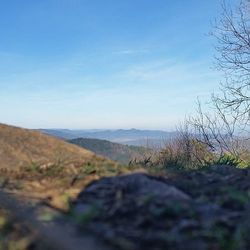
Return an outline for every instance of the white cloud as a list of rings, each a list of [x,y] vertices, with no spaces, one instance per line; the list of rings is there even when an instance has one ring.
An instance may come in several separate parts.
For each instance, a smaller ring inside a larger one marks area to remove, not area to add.
[[[141,54],[145,54],[151,52],[147,49],[126,49],[122,50],[114,51],[113,54],[118,55],[130,55]]]

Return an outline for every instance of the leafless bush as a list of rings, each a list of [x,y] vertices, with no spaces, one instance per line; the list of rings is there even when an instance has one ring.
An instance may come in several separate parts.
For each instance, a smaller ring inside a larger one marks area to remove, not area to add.
[[[213,161],[210,163],[221,164],[231,164],[237,166],[245,167],[249,166],[250,160],[250,146],[248,137],[244,134],[242,134],[241,125],[241,121],[238,120],[238,117],[235,117],[230,114],[228,114],[225,110],[221,108],[216,99],[212,99],[212,107],[208,111],[204,112],[200,103],[198,101],[198,110],[196,116],[190,117],[187,122],[192,129],[192,133],[196,140],[201,144],[206,145],[207,150],[213,154]]]
[[[160,152],[158,159],[158,163],[162,166],[168,168],[170,167],[173,168],[185,169],[190,168],[196,168],[207,165],[210,160],[211,162],[212,154],[209,150],[208,146],[198,141],[194,134],[192,132],[192,128],[188,122],[186,122],[178,128],[178,136],[170,141],[165,146]]]
[[[195,136],[192,132],[192,128],[190,123],[186,122],[178,128],[177,136],[176,136],[170,140],[166,141],[164,146],[159,150],[151,151],[151,155],[146,155],[143,159],[131,161],[129,165],[139,165],[148,168],[156,168],[158,167],[166,169],[194,169],[202,167],[208,165],[212,161],[213,155],[209,148],[205,143],[199,142]]]

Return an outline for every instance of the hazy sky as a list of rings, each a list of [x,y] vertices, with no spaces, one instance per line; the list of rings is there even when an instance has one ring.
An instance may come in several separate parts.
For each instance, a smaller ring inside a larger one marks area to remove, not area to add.
[[[9,0],[0,2],[0,122],[31,128],[45,127],[70,128],[128,128],[171,129],[188,114],[194,113],[197,95],[202,100],[206,100],[212,91],[217,91],[221,76],[211,69],[214,51],[212,45],[212,39],[207,35],[211,30],[211,23],[220,13],[220,0],[85,0]]]

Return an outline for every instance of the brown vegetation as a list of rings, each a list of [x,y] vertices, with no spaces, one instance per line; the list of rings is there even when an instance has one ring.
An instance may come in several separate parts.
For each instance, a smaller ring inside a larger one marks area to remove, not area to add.
[[[66,165],[74,162],[85,161],[89,159],[94,156],[94,153],[84,149],[75,146],[58,139],[45,135],[39,132],[15,127],[2,124],[0,124],[0,168],[16,169],[22,167],[28,166],[32,164],[42,165],[51,164],[62,164]]]
[[[14,193],[18,196],[46,201],[49,204],[57,208],[65,210],[68,208],[68,199],[76,196],[85,185],[104,176],[109,176],[127,171],[127,169],[112,161],[100,156],[96,155],[90,151],[84,149],[63,141],[43,134],[39,132],[0,124],[0,186],[9,192]]]

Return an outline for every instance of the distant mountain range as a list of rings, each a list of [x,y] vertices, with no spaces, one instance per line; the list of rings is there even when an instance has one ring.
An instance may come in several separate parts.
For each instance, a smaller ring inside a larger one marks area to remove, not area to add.
[[[75,139],[80,138],[91,138],[95,139],[106,140],[127,145],[142,146],[158,146],[163,145],[167,141],[177,136],[177,132],[169,132],[158,130],[144,130],[132,129],[126,130],[122,129],[116,130],[79,130],[57,129],[40,129],[41,132],[54,136],[67,140]]]
[[[149,153],[151,152],[151,150],[144,147],[134,146],[123,145],[121,144],[112,142],[105,140],[86,138],[79,138],[77,139],[73,139],[68,141],[73,144],[74,144],[89,150],[99,155],[101,155],[109,158],[115,161],[119,162],[123,164],[128,164],[131,160],[135,160],[135,159],[139,160],[141,159]]]

